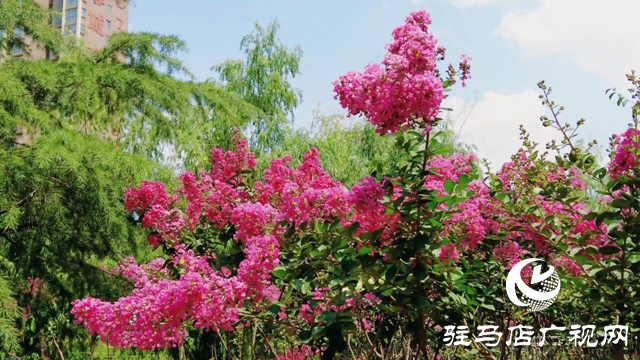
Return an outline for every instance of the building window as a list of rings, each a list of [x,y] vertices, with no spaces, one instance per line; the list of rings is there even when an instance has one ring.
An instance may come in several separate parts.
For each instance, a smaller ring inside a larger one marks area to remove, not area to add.
[[[86,8],[82,8],[82,16],[83,18],[86,17]]]
[[[66,5],[67,8],[69,8],[73,6],[77,6],[78,2],[78,0],[67,0]]]
[[[71,22],[76,20],[77,18],[77,8],[72,8],[74,9],[70,9],[66,10],[65,22]]]
[[[110,5],[106,5],[107,7],[107,13],[111,14],[112,12],[112,6]]]
[[[105,45],[108,45],[109,44],[110,36],[105,36]]]
[[[71,35],[75,35],[77,27],[77,24],[74,23],[74,24],[67,26],[66,25],[66,30],[67,34]]]
[[[14,45],[11,50],[11,54],[14,56],[17,56],[23,54],[23,50],[21,46],[17,45]]]
[[[54,15],[53,18],[53,25],[54,27],[58,27],[61,26],[62,22],[62,16],[58,15]]]
[[[110,20],[106,20],[106,29],[109,30],[111,29],[111,22]]]
[[[117,28],[118,30],[122,30],[123,28],[123,23],[121,19],[117,19]]]
[[[17,44],[11,47],[11,54],[14,55],[20,55],[23,53],[23,49],[21,45]],[[19,39],[24,37],[24,30],[21,28],[15,28],[14,31],[14,35],[13,33],[14,38]]]
[[[85,34],[85,32],[86,28],[84,24],[82,26],[81,24],[80,32],[81,34]]]
[[[53,4],[53,8],[54,10],[58,10],[62,9],[63,5],[63,0],[55,0]]]

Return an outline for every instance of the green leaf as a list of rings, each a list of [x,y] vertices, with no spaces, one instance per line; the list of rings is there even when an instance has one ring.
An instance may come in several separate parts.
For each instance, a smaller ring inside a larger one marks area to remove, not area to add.
[[[609,219],[615,219],[617,216],[617,214],[613,212],[603,212],[599,214],[596,219],[596,225],[599,226],[605,221]]]
[[[384,227],[373,232],[371,238],[372,242],[374,242],[378,240],[382,235],[384,231]]]
[[[310,293],[311,291],[311,286],[308,282],[304,282],[301,287],[300,290],[305,295]]]
[[[313,336],[311,331],[301,331],[299,335],[300,341],[305,344],[310,344],[313,339]]]
[[[428,274],[427,270],[425,266],[420,264],[415,267],[413,271],[414,276],[415,276],[418,281],[422,282],[426,280],[428,276]]]
[[[398,268],[397,270],[397,266],[393,265],[390,267],[389,267],[385,274],[385,278],[388,282],[392,282],[395,278],[397,274]]]
[[[629,177],[620,175],[616,177],[617,181],[621,183],[622,184],[628,184],[632,181],[631,180]]]
[[[455,182],[451,180],[447,180],[444,184],[444,188],[447,193],[450,194],[452,193],[456,185],[456,183]]]
[[[276,267],[272,272],[273,276],[277,277],[278,278],[283,279],[286,277],[287,271],[285,267],[279,266],[280,267]]]
[[[579,252],[581,251],[581,249],[577,247],[573,248],[571,248],[570,252],[569,250],[569,255],[573,257],[575,255]]]
[[[631,202],[625,199],[617,198],[618,199],[614,199],[611,203],[612,206],[616,208],[629,209],[631,208]]]
[[[361,225],[357,222],[355,222],[350,225],[342,230],[345,236],[351,237],[356,233],[360,226]]]
[[[599,249],[599,253],[603,255],[610,255],[615,254],[621,251],[621,250],[619,247],[615,246],[605,246]]]
[[[344,281],[340,278],[335,278],[330,281],[328,286],[331,288],[338,286],[340,286],[344,284]]]
[[[570,152],[569,155],[569,159],[571,163],[574,163],[578,161],[578,158],[574,152]]]
[[[598,248],[592,245],[588,245],[586,248],[586,250],[587,254],[591,256],[596,255],[599,253]]]
[[[496,199],[500,201],[505,203],[508,202],[509,198],[507,194],[503,193],[496,193],[495,196]]]
[[[414,295],[411,300],[413,305],[417,307],[419,309],[423,309],[429,306],[429,301],[425,296],[419,295]]]
[[[276,315],[281,311],[281,307],[279,305],[273,304],[275,305],[271,305],[268,310],[272,315]]]
[[[599,179],[603,179],[606,175],[606,168],[600,168],[594,172],[594,175],[598,177]]]
[[[459,183],[462,184],[468,184],[471,180],[470,176],[467,174],[461,174],[459,177]]]
[[[585,220],[590,221],[591,221],[597,218],[598,214],[599,213],[593,212],[590,213],[585,215],[584,218]]]
[[[317,321],[315,322],[326,322],[327,326],[332,324],[336,321],[338,313],[332,310],[328,310],[316,316],[315,320]]]
[[[581,266],[584,266],[587,262],[588,261],[586,256],[581,254],[578,254],[574,256],[574,260]]]
[[[361,256],[364,255],[368,255],[372,253],[373,249],[372,247],[365,246],[361,247],[357,254]]]
[[[317,326],[312,329],[312,335],[313,337],[317,337],[325,331],[326,327],[327,326],[321,325]]]

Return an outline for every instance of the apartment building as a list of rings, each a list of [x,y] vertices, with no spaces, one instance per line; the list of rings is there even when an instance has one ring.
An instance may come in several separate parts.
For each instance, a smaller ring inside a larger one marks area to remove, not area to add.
[[[52,9],[56,14],[53,18],[51,26],[59,30],[66,36],[74,36],[83,40],[88,49],[97,50],[105,47],[113,33],[128,30],[128,22],[129,0],[34,0],[41,6]],[[30,51],[28,55],[19,48],[12,49],[12,56],[33,60],[52,58],[52,54],[37,44],[33,43],[29,38],[24,39]]]

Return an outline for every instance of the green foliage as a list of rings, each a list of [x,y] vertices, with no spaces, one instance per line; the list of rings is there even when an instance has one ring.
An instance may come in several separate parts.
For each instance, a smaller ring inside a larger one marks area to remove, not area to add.
[[[381,168],[388,168],[397,161],[401,151],[393,145],[395,141],[394,136],[378,134],[370,123],[362,119],[346,118],[338,114],[326,115],[319,108],[314,110],[311,126],[294,129],[289,127],[285,128],[285,136],[277,148],[269,153],[263,153],[258,159],[257,169],[260,174],[264,169],[270,166],[271,159],[277,158],[287,155],[291,156],[295,165],[299,165],[305,152],[315,146],[322,156],[323,168],[334,178],[350,186]],[[460,142],[457,138],[451,122],[444,120],[435,127],[441,132],[441,142],[440,154],[446,156],[458,153],[463,154],[472,153],[475,149],[471,146]]]
[[[302,95],[300,91],[292,88],[288,81],[288,77],[294,77],[299,74],[299,65],[302,54],[301,48],[297,47],[292,51],[288,50],[278,39],[276,35],[279,25],[276,20],[265,28],[256,23],[254,32],[243,38],[240,48],[248,55],[244,62],[239,60],[228,60],[211,68],[220,74],[220,78],[226,89],[238,94],[243,99],[260,110],[260,116],[250,121],[250,145],[258,150],[270,150],[278,146],[284,138],[285,125],[289,123],[288,116],[293,120],[293,111],[301,101]]]
[[[269,167],[271,159],[289,155],[293,158],[295,166],[302,162],[302,156],[312,147],[316,147],[322,155],[324,169],[336,179],[341,181],[350,186],[376,169],[377,164],[387,164],[393,160],[395,152],[392,146],[392,136],[380,136],[368,122],[358,120],[350,121],[339,115],[325,115],[317,108],[313,115],[313,121],[310,128],[302,128],[296,129],[286,128],[286,135],[276,150],[259,157],[258,172],[261,173],[263,169]]]
[[[137,254],[144,257],[145,248],[137,248],[146,241],[123,208],[123,189],[142,180],[141,172],[149,177],[171,181],[170,173],[140,156],[130,155],[94,136],[87,136],[77,132],[60,132],[53,135],[40,137],[30,145],[0,149],[0,190],[3,195],[0,202],[0,258],[6,259],[3,270],[9,273],[16,289],[24,289],[28,284],[27,279],[41,278],[45,285],[39,296],[33,299],[26,289],[19,298],[21,306],[29,305],[33,321],[22,324],[24,337],[39,337],[44,326],[47,336],[77,335],[79,330],[72,325],[73,320],[69,314],[69,303],[80,296],[97,295],[113,298],[129,286],[117,285],[106,276],[99,266],[108,258],[122,258],[126,254]],[[26,344],[26,352],[39,350]]]
[[[9,353],[17,353],[20,351],[20,347],[18,339],[19,334],[15,326],[15,322],[18,318],[20,314],[17,301],[13,298],[14,294],[11,290],[11,285],[4,277],[0,276],[0,350]]]
[[[108,47],[94,54],[83,49],[80,44],[72,45],[70,51],[58,61],[6,61],[0,68],[0,102],[5,113],[1,121],[0,141],[13,142],[15,127],[26,126],[32,132],[37,130],[45,134],[72,127],[87,134],[106,134],[127,150],[163,161],[165,147],[172,148],[178,159],[187,159],[186,164],[196,166],[208,158],[207,147],[231,136],[232,126],[240,126],[255,113],[254,108],[212,82],[200,83],[176,80],[171,74],[178,71],[186,71],[174,55],[185,49],[183,42],[175,37],[150,34],[119,34],[112,36]],[[159,72],[155,67],[164,67],[167,73]],[[200,146],[194,146],[193,140],[201,140]]]

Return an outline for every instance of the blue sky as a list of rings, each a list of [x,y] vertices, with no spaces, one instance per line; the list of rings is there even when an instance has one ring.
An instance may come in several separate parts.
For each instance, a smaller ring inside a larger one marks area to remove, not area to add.
[[[640,13],[640,2],[636,0],[612,0],[606,3],[592,0],[267,0],[180,0],[178,7],[175,0],[137,0],[131,5],[130,20],[131,31],[146,31],[177,35],[188,43],[190,51],[182,56],[187,67],[201,80],[215,76],[209,67],[230,58],[245,59],[238,46],[242,37],[252,31],[255,20],[265,25],[277,18],[280,25],[279,38],[289,47],[300,45],[303,50],[301,74],[291,82],[303,92],[303,102],[296,112],[295,126],[307,126],[312,118],[312,110],[319,106],[326,113],[345,113],[333,98],[331,83],[349,70],[362,70],[367,63],[380,62],[392,32],[412,10],[425,9],[431,14],[433,24],[430,30],[448,50],[447,62],[457,63],[461,53],[472,57],[472,77],[467,88],[458,87],[447,101],[455,110],[452,116],[463,140],[478,145],[480,156],[487,157],[497,166],[519,147],[518,126],[523,123],[537,141],[544,143],[555,137],[555,133],[539,126],[539,117],[546,112],[538,101],[536,83],[543,79],[554,88],[554,99],[566,108],[562,119],[574,123],[583,116],[588,123],[580,135],[587,140],[597,139],[604,146],[612,133],[623,131],[630,118],[628,109],[620,109],[604,95],[608,87],[626,88],[624,75],[633,68],[640,69],[640,28],[635,25],[633,14]]]

